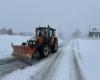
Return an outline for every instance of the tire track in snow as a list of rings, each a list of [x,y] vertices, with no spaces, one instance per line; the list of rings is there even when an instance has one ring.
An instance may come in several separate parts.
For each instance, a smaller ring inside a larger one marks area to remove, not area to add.
[[[5,75],[10,73],[18,69],[27,67],[28,66],[30,65],[20,60],[15,58],[16,59],[11,59],[7,60],[9,59],[1,60],[0,63],[0,79],[4,77]]]
[[[61,50],[60,50],[55,58],[55,59],[45,72],[47,73],[44,78],[44,79],[41,80],[54,80],[54,76],[58,67],[62,57],[63,57],[63,51],[62,53],[63,49],[62,47]]]
[[[74,55],[73,53],[72,57],[72,61],[70,66],[71,66],[70,79],[71,80],[85,80],[82,73],[81,69],[78,63],[77,59]]]
[[[46,64],[45,62],[45,65],[41,67],[41,68],[35,75],[31,76],[31,80],[47,80],[47,79],[50,74],[50,72],[53,66],[57,60],[61,55],[62,51],[62,47],[58,52],[51,56],[49,58],[47,62]]]
[[[70,74],[70,80],[86,80],[81,68],[82,64],[79,63],[82,62],[78,60],[81,60],[81,54],[79,53],[79,45],[77,45],[77,49],[78,51],[76,53],[74,47],[75,47],[73,42],[72,46],[70,58],[71,65],[70,66],[70,71],[71,69]]]
[[[7,64],[9,64],[17,60],[19,60],[19,59],[12,57],[8,57],[10,58],[2,59],[0,61],[0,66]]]

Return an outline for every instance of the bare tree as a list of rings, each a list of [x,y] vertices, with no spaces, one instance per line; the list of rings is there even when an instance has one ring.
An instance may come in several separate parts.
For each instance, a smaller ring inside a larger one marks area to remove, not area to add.
[[[9,35],[13,35],[13,31],[10,27],[7,31],[8,36]]]
[[[6,34],[7,33],[7,29],[4,27],[3,28],[2,27],[0,31],[2,34]]]

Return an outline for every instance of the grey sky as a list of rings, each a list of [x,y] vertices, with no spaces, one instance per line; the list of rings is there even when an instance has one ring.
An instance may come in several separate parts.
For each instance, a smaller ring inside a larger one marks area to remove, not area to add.
[[[11,27],[15,30],[13,31],[23,31],[27,32],[32,31],[33,27],[39,25],[45,25],[49,24],[56,27],[60,25],[63,28],[59,28],[65,31],[64,32],[64,33],[68,34],[73,31],[77,28],[82,30],[82,31],[86,32],[86,29],[88,29],[88,25],[92,23],[100,23],[100,0],[0,0],[0,26],[4,26]]]

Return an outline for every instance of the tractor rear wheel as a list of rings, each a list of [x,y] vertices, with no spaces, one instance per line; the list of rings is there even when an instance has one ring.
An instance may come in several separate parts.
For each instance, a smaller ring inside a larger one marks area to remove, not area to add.
[[[56,37],[53,43],[53,47],[52,45],[51,50],[54,54],[55,53],[58,51],[58,41]]]

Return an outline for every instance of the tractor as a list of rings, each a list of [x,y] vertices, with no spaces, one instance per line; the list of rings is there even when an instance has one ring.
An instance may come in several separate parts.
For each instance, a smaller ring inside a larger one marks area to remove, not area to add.
[[[27,59],[30,61],[32,59],[38,54],[40,58],[45,58],[46,57],[51,53],[56,53],[58,49],[58,40],[55,34],[55,32],[56,30],[52,28],[48,25],[47,27],[40,27],[40,25],[37,29],[36,27],[35,33],[36,31],[35,40],[27,40],[27,42],[22,42],[22,44],[20,45],[12,45],[14,44],[11,45],[13,49],[13,53],[12,54],[13,56],[22,58]]]

